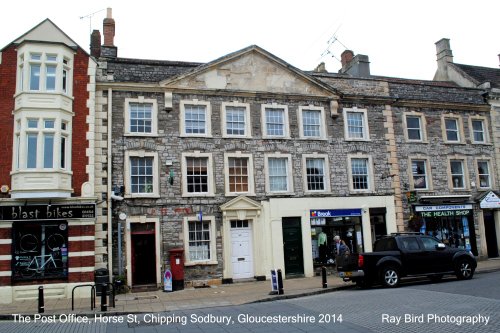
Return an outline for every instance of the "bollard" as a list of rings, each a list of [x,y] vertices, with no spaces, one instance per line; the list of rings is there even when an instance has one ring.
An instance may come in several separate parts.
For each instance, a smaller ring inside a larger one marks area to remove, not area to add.
[[[278,269],[277,273],[278,279],[278,295],[280,295],[284,294],[283,283],[282,277],[282,273],[281,269]]]
[[[44,293],[43,286],[41,286],[37,289],[39,290],[38,299],[38,313],[44,313]]]
[[[326,268],[324,265],[322,268],[322,286],[323,288],[327,288],[327,277]]]
[[[107,284],[105,283],[103,283],[101,289],[101,311],[105,312],[106,310],[107,312]]]

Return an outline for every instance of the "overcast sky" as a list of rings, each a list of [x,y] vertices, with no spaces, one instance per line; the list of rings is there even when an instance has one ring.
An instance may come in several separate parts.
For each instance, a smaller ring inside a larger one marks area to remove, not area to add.
[[[116,26],[115,44],[118,48],[118,57],[203,62],[207,62],[254,44],[258,45],[294,66],[304,70],[314,69],[320,62],[325,62],[328,72],[338,72],[340,55],[346,48],[369,56],[372,74],[377,75],[432,80],[436,67],[435,42],[444,37],[450,39],[455,62],[480,66],[499,68],[500,38],[500,0],[476,0],[472,1],[434,0],[407,1],[401,0],[299,0],[252,0],[248,1],[228,0],[151,0],[129,1],[122,0],[46,1],[8,1],[2,2],[0,17],[0,47],[3,47],[48,17],[82,47],[88,52],[91,28],[102,30],[102,21],[106,14],[105,7],[112,7]]]

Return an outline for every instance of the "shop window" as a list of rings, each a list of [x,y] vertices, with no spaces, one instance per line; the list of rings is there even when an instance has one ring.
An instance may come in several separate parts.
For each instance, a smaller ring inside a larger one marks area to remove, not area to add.
[[[362,237],[361,216],[337,216],[323,218],[311,217],[311,239],[313,258],[314,264],[318,265],[329,264],[334,264],[336,252],[336,244],[334,240],[334,236],[339,236],[345,243],[351,253],[358,253],[363,251]]]
[[[12,276],[14,280],[34,280],[55,278],[59,279],[68,277],[68,224],[65,222],[47,222],[39,223],[15,222],[13,225],[13,245]]]

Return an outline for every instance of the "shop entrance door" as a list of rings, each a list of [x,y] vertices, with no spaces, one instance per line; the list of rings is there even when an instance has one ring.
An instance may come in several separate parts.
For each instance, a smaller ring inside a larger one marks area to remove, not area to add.
[[[132,286],[143,285],[148,285],[152,284],[156,285],[156,262],[155,239],[154,223],[139,224],[136,223],[132,224],[131,241],[132,269]]]
[[[303,253],[302,244],[301,221],[301,217],[284,217],[282,220],[283,242],[285,272],[287,276],[292,275],[303,275],[304,273]]]
[[[484,219],[485,233],[487,248],[488,257],[491,258],[499,257],[499,249],[498,251],[496,232],[494,214],[493,216],[493,211],[489,210],[484,210],[483,213]]]

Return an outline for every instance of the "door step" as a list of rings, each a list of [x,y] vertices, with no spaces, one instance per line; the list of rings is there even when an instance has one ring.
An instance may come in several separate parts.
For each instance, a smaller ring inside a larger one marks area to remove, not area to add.
[[[136,285],[132,286],[132,291],[133,293],[142,292],[147,292],[154,291],[158,290],[158,287],[155,285],[157,284],[152,284],[148,285]]]

